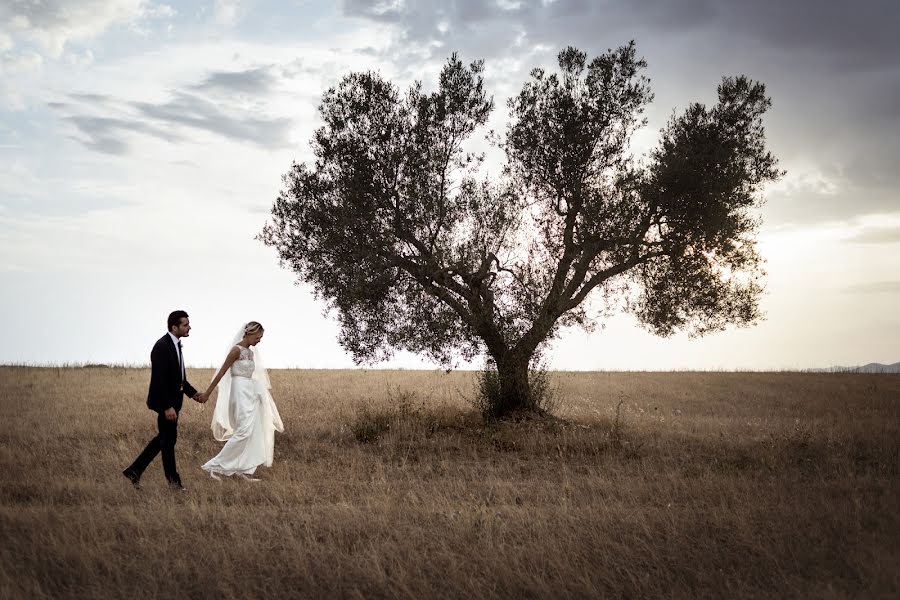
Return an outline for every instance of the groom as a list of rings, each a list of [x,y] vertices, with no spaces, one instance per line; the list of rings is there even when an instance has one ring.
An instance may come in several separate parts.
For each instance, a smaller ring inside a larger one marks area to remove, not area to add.
[[[178,310],[171,313],[168,318],[168,332],[155,343],[151,353],[151,377],[147,402],[147,407],[158,413],[157,420],[159,434],[150,441],[134,463],[123,471],[123,475],[130,480],[135,487],[139,487],[139,481],[143,472],[160,451],[166,479],[173,488],[182,491],[186,491],[177,472],[174,449],[177,437],[178,415],[182,406],[182,393],[201,403],[206,401],[205,394],[198,392],[186,379],[180,338],[188,337],[191,328],[187,312]]]

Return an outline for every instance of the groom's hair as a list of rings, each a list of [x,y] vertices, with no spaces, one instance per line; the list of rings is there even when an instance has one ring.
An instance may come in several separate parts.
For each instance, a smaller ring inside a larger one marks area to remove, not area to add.
[[[188,318],[189,316],[187,312],[183,310],[177,310],[170,313],[167,321],[168,331],[171,331],[172,327],[179,325],[182,318]]]

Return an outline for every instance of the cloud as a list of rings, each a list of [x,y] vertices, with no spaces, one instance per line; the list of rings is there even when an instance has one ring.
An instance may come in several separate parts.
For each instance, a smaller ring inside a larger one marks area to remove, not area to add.
[[[240,142],[248,142],[267,148],[286,146],[293,121],[287,118],[267,115],[266,104],[279,80],[273,67],[257,67],[240,71],[213,71],[197,83],[184,86],[171,92],[168,100],[161,102],[132,101],[104,94],[75,92],[67,95],[67,102],[47,102],[49,107],[62,113],[63,120],[72,123],[81,134],[74,138],[90,149],[104,154],[121,155],[129,153],[131,137],[135,134],[144,134],[172,143],[188,140],[190,130],[212,133]]]
[[[0,6],[0,24],[14,35],[36,42],[49,57],[58,58],[62,55],[66,45],[71,42],[82,42],[93,38],[118,25],[135,24],[145,19],[173,18],[177,13],[171,6],[164,4],[155,4],[149,0],[5,0]],[[0,49],[4,43],[0,39]]]
[[[855,235],[844,240],[851,243],[870,244],[889,244],[900,243],[900,226],[892,226],[888,227],[867,227]]]
[[[0,55],[0,73],[14,75],[12,74],[33,73],[39,71],[43,63],[43,59],[40,54],[32,51],[25,51],[20,53],[6,52]]]
[[[200,96],[184,92],[176,92],[173,99],[168,102],[157,104],[142,102],[132,103],[143,115],[160,124],[183,126],[218,134],[239,141],[249,141],[264,147],[283,146],[287,144],[287,134],[291,126],[291,120],[284,118],[272,118],[254,115],[249,111],[229,109]]]
[[[128,191],[123,185],[97,179],[86,166],[90,160],[79,161],[77,168],[72,166],[45,156],[33,158],[19,151],[7,154],[0,164],[0,202],[3,206],[5,214],[11,219],[39,219],[46,216],[63,217],[88,214],[99,210],[122,207],[131,204]],[[95,164],[107,165],[106,158],[99,158]],[[0,230],[4,225],[15,229],[8,220],[0,224]],[[54,166],[48,169],[47,164],[52,162]],[[0,231],[0,239],[7,232]]]
[[[28,105],[23,94],[17,90],[10,89],[0,86],[0,107],[9,111],[24,111],[28,106]]]
[[[629,37],[640,32],[675,34],[708,30],[718,30],[754,38],[772,46],[793,51],[801,50],[820,54],[828,60],[845,66],[862,65],[892,65],[900,51],[900,40],[896,34],[896,18],[900,10],[893,0],[862,0],[853,4],[812,0],[797,0],[787,3],[777,0],[762,0],[752,3],[736,0],[712,2],[705,0],[645,0],[637,2],[602,3],[585,0],[533,0],[507,1],[457,0],[385,1],[346,0],[342,7],[346,15],[396,25],[401,33],[399,43],[412,40],[441,41],[447,32],[472,32],[481,27],[493,25],[508,31],[523,30],[535,42],[568,40],[576,44],[590,44],[600,36],[612,32]],[[495,51],[502,53],[504,46],[494,46]]]
[[[805,51],[841,68],[874,68],[895,65],[900,49],[900,40],[896,34],[897,19],[900,14],[900,7],[891,0],[862,0],[854,3],[824,2],[813,0],[801,0],[787,3],[774,0],[750,3],[734,0],[715,4],[721,8],[719,24],[758,38],[764,42],[786,50]]]
[[[888,281],[882,281],[858,284],[846,287],[845,290],[850,293],[869,294],[881,294],[879,293],[895,294],[900,293],[900,280],[892,280]]]
[[[203,82],[189,87],[194,90],[205,92],[232,94],[263,95],[272,90],[277,80],[269,67],[259,67],[240,71],[219,71],[211,73]]]
[[[465,59],[486,58],[486,71],[494,93],[515,91],[534,66],[555,68],[555,53],[567,45],[574,45],[594,56],[635,38],[639,54],[647,59],[657,101],[647,111],[652,124],[642,139],[653,140],[652,132],[674,111],[681,112],[690,101],[715,102],[715,87],[722,76],[743,73],[766,84],[774,106],[764,119],[770,147],[788,171],[810,165],[836,187],[782,189],[772,193],[771,214],[777,217],[821,222],[854,214],[878,212],[897,205],[900,174],[895,161],[900,152],[900,105],[896,101],[900,88],[900,36],[896,35],[896,23],[900,22],[900,4],[890,0],[862,0],[856,3],[766,0],[751,3],[740,0],[641,0],[634,2],[594,2],[587,0],[456,1],[426,0],[367,1],[344,0],[344,15],[384,25],[392,32],[385,48],[377,51],[419,79],[457,49]]]
[[[76,92],[68,95],[69,98],[74,100],[92,104],[107,102],[110,102],[114,100],[111,96],[103,94],[89,93],[82,93]]]
[[[127,153],[128,147],[126,139],[126,133],[143,133],[170,142],[180,141],[180,136],[153,124],[140,121],[106,117],[84,116],[72,116],[65,118],[76,126],[84,137],[76,139],[92,150],[108,154],[119,155]]]
[[[142,15],[151,18],[173,18],[178,14],[177,10],[170,6],[165,4],[158,4],[160,5],[150,6],[144,9]]]
[[[216,22],[222,25],[232,25],[240,18],[242,11],[241,0],[215,0],[214,9],[214,15]]]
[[[51,56],[55,58],[61,56],[66,43],[72,40],[84,40],[96,36],[115,24],[132,22],[141,16],[145,0],[81,0],[74,2],[63,0],[47,0],[40,2],[33,2],[29,0],[9,0],[0,5],[0,20],[12,31],[35,41]]]
[[[764,211],[767,218],[779,223],[809,223],[837,221],[846,221],[864,214],[876,215],[895,211],[900,204],[896,185],[888,183],[895,175],[885,161],[874,158],[870,161],[862,160],[862,155],[847,148],[851,141],[845,138],[845,157],[842,164],[833,164],[829,167],[819,168],[809,164],[819,151],[818,147],[799,148],[796,155],[788,155],[781,166],[787,169],[787,175],[777,182],[766,187],[765,193],[766,203]],[[887,148],[892,143],[886,139],[876,141]],[[825,163],[834,162],[828,158]],[[874,138],[870,143],[877,143]]]

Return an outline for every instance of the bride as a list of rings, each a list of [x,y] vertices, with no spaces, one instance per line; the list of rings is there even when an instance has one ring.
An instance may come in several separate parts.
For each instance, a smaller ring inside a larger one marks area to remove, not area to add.
[[[220,480],[220,475],[236,475],[255,482],[260,480],[251,477],[259,465],[272,466],[275,431],[283,432],[283,424],[270,392],[271,384],[258,351],[251,350],[262,340],[264,329],[260,323],[251,320],[238,331],[223,364],[206,391],[207,398],[220,383],[220,387],[211,426],[215,439],[226,442],[222,450],[202,467],[213,479]]]

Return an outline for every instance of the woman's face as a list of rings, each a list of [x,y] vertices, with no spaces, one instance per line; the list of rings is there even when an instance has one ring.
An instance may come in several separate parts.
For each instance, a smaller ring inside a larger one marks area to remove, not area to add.
[[[259,343],[263,337],[264,333],[263,331],[259,331],[259,332],[249,335],[249,345],[253,346]]]

